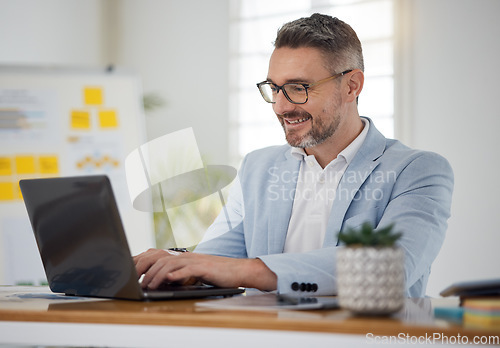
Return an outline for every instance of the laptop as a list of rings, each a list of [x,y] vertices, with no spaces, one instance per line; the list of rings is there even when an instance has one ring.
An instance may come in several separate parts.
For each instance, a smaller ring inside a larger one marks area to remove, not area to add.
[[[243,288],[222,288],[206,285],[183,286],[179,285],[166,285],[160,290],[146,291],[141,288],[109,178],[104,175],[68,177],[21,180],[19,183],[51,291],[76,296],[136,300],[157,300],[219,296],[228,296],[244,292]]]

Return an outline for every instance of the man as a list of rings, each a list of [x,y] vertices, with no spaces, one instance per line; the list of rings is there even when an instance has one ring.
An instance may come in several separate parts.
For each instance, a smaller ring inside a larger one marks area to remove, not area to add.
[[[174,256],[163,250],[152,249],[135,257],[138,274],[145,274],[141,285],[155,289],[163,282],[188,282],[195,279],[221,286],[238,286],[289,293],[336,294],[335,261],[339,231],[368,222],[378,228],[394,223],[396,230],[404,234],[398,243],[405,253],[406,294],[413,297],[424,296],[431,265],[443,242],[450,210],[453,181],[452,171],[447,161],[434,153],[413,150],[394,140],[387,139],[379,133],[370,119],[359,117],[356,102],[364,83],[363,60],[360,42],[351,27],[336,18],[318,14],[285,24],[279,31],[270,61],[267,79],[258,85],[263,98],[270,103],[284,130],[288,145],[267,148],[250,153],[245,157],[238,175],[239,183],[230,195],[227,205],[228,222],[221,213],[194,252]]]

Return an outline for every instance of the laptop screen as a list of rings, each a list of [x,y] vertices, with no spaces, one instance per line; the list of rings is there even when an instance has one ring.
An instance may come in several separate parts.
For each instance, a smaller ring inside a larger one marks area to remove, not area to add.
[[[75,295],[105,297],[131,297],[130,290],[140,299],[140,293],[135,270],[109,179],[105,176],[86,176],[79,177],[21,180],[20,185],[43,263],[49,285],[52,291]]]

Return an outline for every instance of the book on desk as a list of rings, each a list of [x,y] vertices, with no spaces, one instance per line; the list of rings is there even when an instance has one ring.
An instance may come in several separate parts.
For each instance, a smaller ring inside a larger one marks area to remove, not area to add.
[[[460,307],[452,309],[440,308],[435,309],[435,316],[447,317],[452,320],[460,321],[467,327],[500,328],[500,279],[487,279],[489,280],[470,281],[462,282],[453,284],[441,291],[440,295],[445,296],[457,296],[460,300]]]

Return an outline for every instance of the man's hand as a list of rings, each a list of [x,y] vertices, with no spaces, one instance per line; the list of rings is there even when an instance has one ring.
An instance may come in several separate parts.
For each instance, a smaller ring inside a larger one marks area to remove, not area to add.
[[[179,253],[175,255],[165,250],[157,249],[151,249],[134,257],[135,265],[139,276],[144,275],[142,282],[142,288],[156,289],[163,283],[173,283],[190,284],[197,280],[222,287],[239,287],[256,288],[262,290],[275,290],[277,286],[277,276],[259,259],[238,259],[193,253]]]

